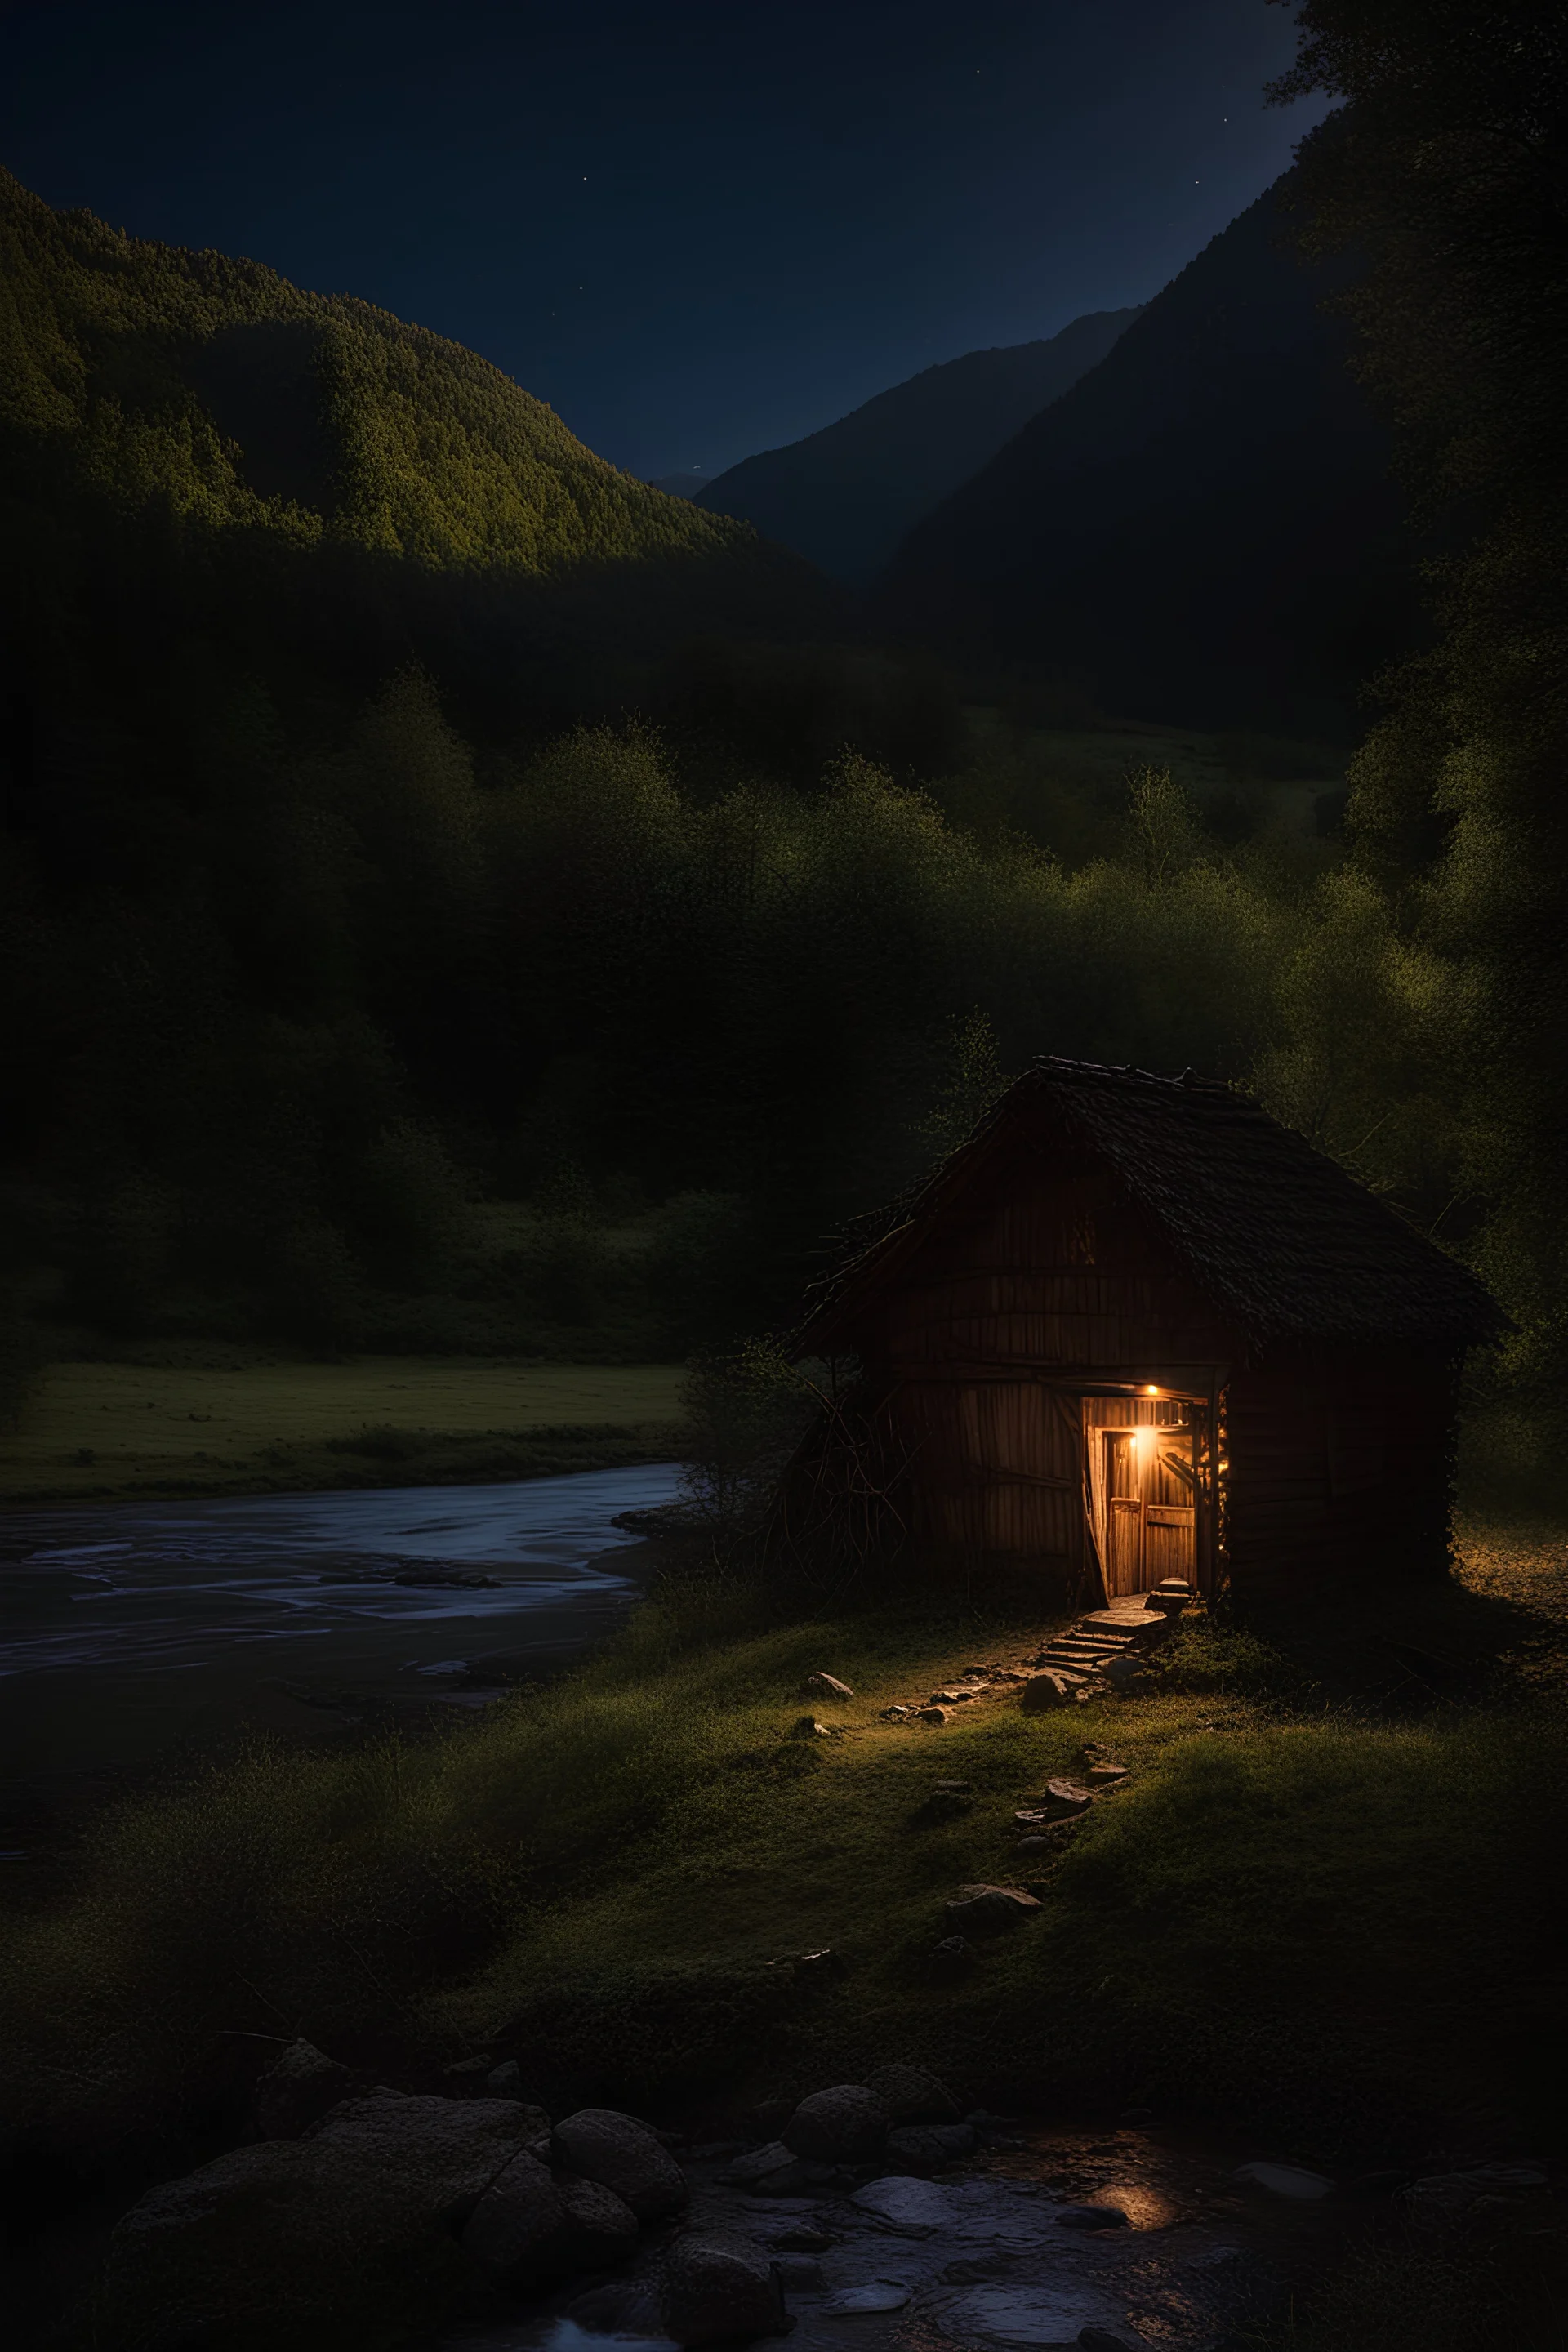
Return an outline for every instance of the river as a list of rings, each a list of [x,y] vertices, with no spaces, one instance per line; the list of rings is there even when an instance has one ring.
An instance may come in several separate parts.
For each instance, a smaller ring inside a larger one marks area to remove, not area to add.
[[[485,1705],[510,1680],[561,1664],[611,1631],[639,1589],[615,1559],[635,1538],[615,1525],[617,1514],[669,1501],[679,1486],[680,1465],[658,1464],[500,1485],[393,1489],[14,1511],[0,1516],[0,1832],[78,1791],[90,1794],[174,1755],[251,1727],[294,1738],[331,1738],[356,1723]]]

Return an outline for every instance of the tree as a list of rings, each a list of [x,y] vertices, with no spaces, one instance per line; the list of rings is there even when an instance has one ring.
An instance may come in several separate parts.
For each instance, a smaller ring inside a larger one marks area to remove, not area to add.
[[[1359,858],[1398,894],[1404,918],[1447,960],[1449,1042],[1465,1102],[1461,1175],[1479,1204],[1478,1256],[1540,1339],[1568,1325],[1568,11],[1520,0],[1305,0],[1296,65],[1270,91],[1279,101],[1323,91],[1345,102],[1301,143],[1294,197],[1309,249],[1356,253],[1363,264],[1345,304],[1360,333],[1360,373],[1394,425],[1401,470],[1428,539],[1435,643],[1379,684],[1385,708],[1352,768],[1351,824]]]

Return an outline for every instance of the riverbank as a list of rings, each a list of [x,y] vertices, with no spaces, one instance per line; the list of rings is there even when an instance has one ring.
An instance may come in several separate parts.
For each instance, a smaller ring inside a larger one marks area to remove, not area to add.
[[[48,1366],[15,1428],[0,1440],[0,1506],[458,1484],[562,1475],[670,1458],[681,1451],[681,1365],[571,1365],[478,1359],[369,1357],[331,1363],[216,1349],[133,1361],[75,1360]]]

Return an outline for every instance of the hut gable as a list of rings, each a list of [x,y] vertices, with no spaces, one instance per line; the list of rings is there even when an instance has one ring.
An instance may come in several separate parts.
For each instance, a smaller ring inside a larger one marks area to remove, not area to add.
[[[1161,1238],[1170,1270],[1250,1339],[1428,1345],[1452,1353],[1500,1333],[1506,1322],[1480,1283],[1335,1163],[1226,1083],[1046,1057],[1019,1078],[971,1137],[882,1228],[867,1238],[811,1302],[802,1344],[829,1349],[889,1281],[912,1275],[941,1231],[930,1261],[956,1266],[987,1213],[1037,1226],[1036,1240],[1019,1230],[1005,1262],[1062,1272],[1096,1263],[1098,1224],[1121,1206],[1123,1248],[1136,1250],[1140,1224]],[[1020,1159],[1037,1173],[1020,1190]]]
[[[875,1293],[880,1354],[891,1369],[973,1361],[1038,1364],[1104,1363],[1161,1356],[1204,1362],[1228,1355],[1232,1339],[1152,1219],[1070,1144],[1053,1153],[1025,1125],[1005,1132],[950,1211],[911,1229],[898,1275]]]

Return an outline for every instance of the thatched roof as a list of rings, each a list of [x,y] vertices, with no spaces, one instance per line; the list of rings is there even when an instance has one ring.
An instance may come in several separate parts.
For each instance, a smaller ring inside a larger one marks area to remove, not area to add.
[[[1045,1157],[1056,1142],[1077,1144],[1103,1160],[1124,1193],[1155,1221],[1201,1291],[1251,1336],[1354,1343],[1393,1339],[1455,1349],[1500,1335],[1508,1320],[1479,1280],[1337,1164],[1231,1086],[1188,1073],[1174,1080],[1131,1069],[1045,1056],[1017,1079],[969,1138],[920,1189],[854,1241],[842,1265],[815,1290],[799,1339],[804,1352],[852,1318],[862,1300],[896,1273],[1010,1130],[1027,1121]]]

